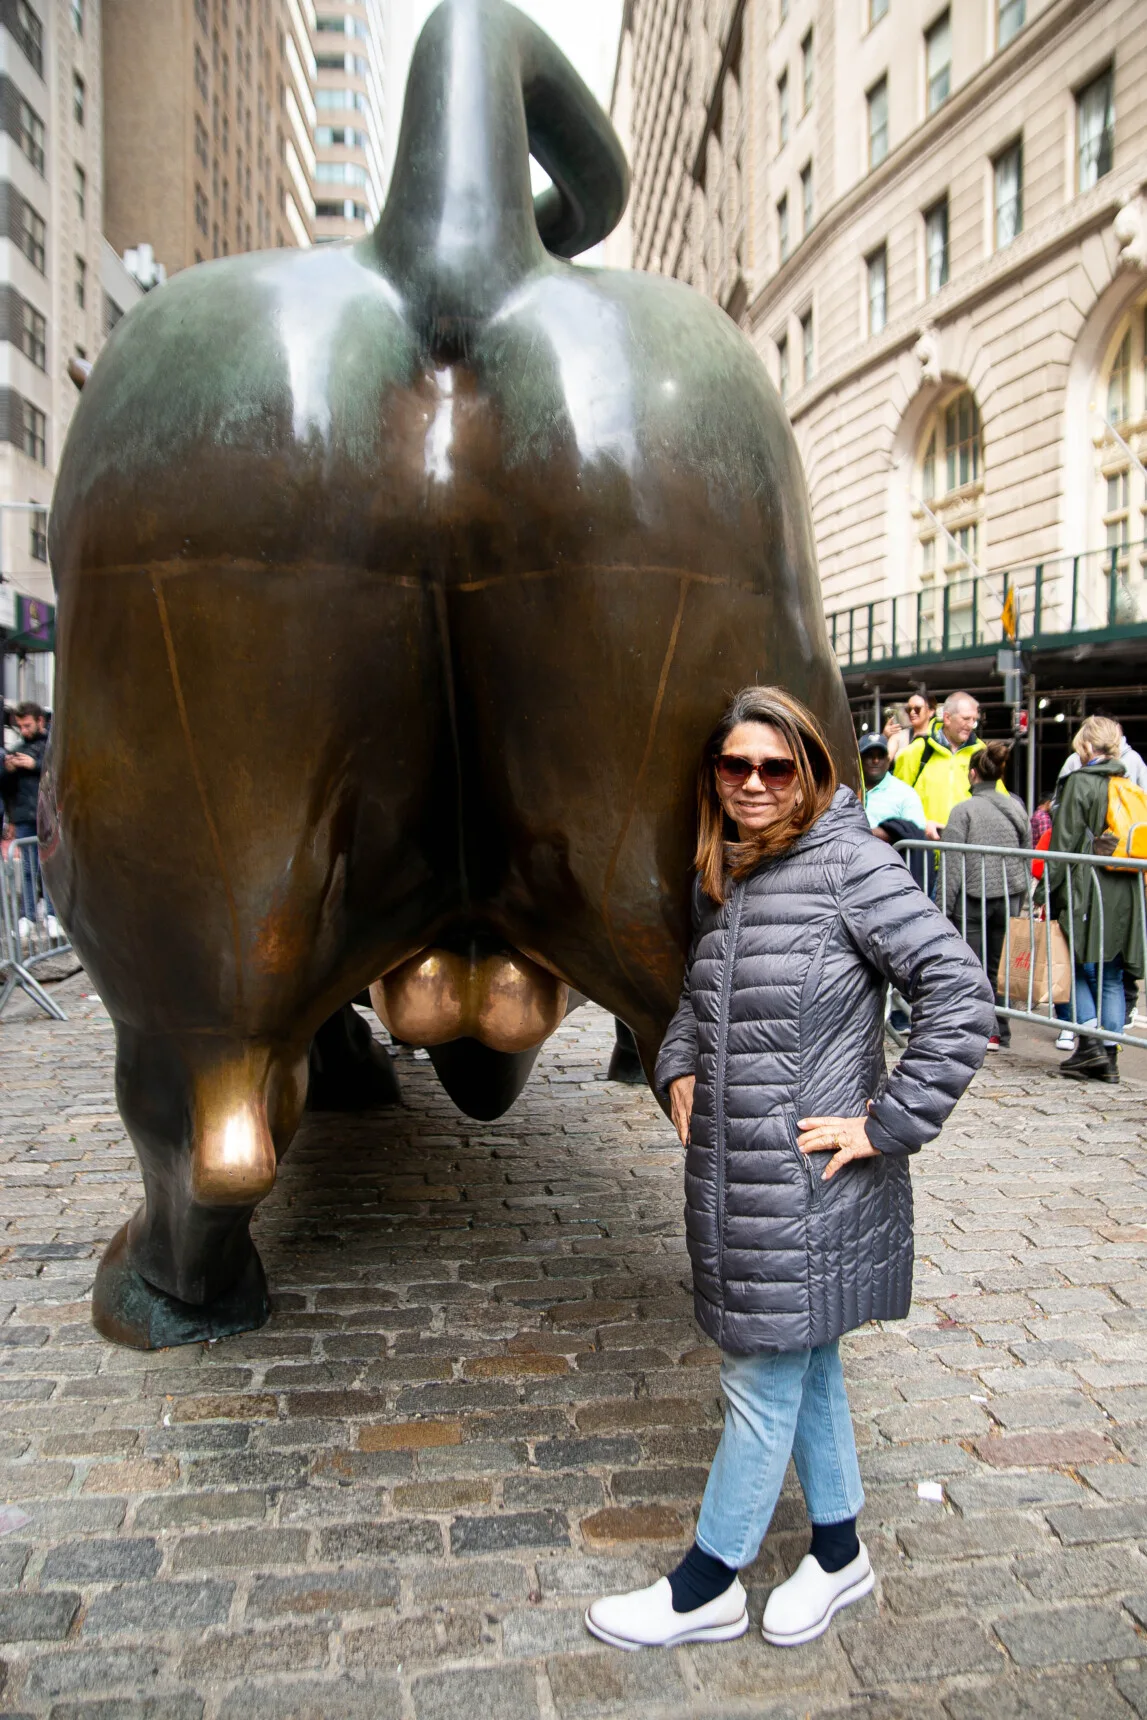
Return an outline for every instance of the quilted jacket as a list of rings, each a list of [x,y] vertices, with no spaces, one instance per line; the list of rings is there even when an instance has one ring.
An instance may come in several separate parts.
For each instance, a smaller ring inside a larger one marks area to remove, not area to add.
[[[971,949],[917,886],[899,856],[871,834],[856,796],[842,787],[827,812],[792,848],[733,887],[721,908],[695,889],[695,932],[681,1000],[662,1044],[655,1075],[659,1092],[684,1073],[697,1076],[685,1171],[687,1236],[699,1324],[725,1351],[742,1354],[811,1348],[869,1320],[904,1317],[909,1307],[913,1264],[912,1199],[907,1155],[936,1136],[983,1060],[988,1036],[995,1031],[992,990]],[[860,1116],[871,1098],[868,1135],[882,1156],[849,1164],[826,1184],[820,1178],[829,1155],[804,1158],[797,1149],[797,1120],[812,1115]],[[890,981],[912,1002],[912,1028],[907,1048],[889,1076],[883,1050],[885,986]]]

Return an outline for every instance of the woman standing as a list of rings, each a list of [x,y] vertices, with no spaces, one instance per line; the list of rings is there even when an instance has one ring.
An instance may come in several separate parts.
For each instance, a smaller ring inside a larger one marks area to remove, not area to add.
[[[1049,860],[1044,883],[1064,934],[1074,946],[1076,1018],[1083,1026],[1075,1052],[1059,1068],[1066,1078],[1118,1082],[1118,1046],[1086,1030],[1098,1026],[1110,1033],[1122,1032],[1126,1017],[1124,971],[1138,981],[1144,976],[1143,884],[1138,874],[1087,867],[1075,868],[1069,882],[1065,862]],[[1053,816],[1051,852],[1111,854],[1115,844],[1105,835],[1110,781],[1127,775],[1120,758],[1123,736],[1119,725],[1106,717],[1088,717],[1072,742],[1081,763],[1079,770],[1061,777],[1060,797]]]
[[[980,1064],[993,1022],[991,991],[969,948],[919,890],[898,855],[873,837],[852,790],[840,788],[822,731],[812,714],[781,690],[754,687],[737,694],[706,744],[700,771],[695,930],[681,1001],[661,1048],[655,1079],[685,1145],[686,1223],[698,1322],[720,1346],[727,1421],[704,1494],[693,1547],[674,1572],[648,1588],[596,1600],[585,1617],[593,1634],[622,1648],[727,1639],[747,1630],[746,1596],[737,1571],[756,1557],[792,1455],[813,1523],[812,1547],[792,1578],[771,1593],[763,1621],[767,1641],[792,1646],[822,1634],[836,1610],[870,1591],[874,1576],[855,1527],[863,1496],[838,1347],[840,1334],[869,1320],[904,1317],[909,1307],[912,1271],[912,1201],[907,1157],[937,1133]],[[891,982],[912,1000],[913,1030],[907,1049],[889,1077],[883,1054],[884,994]]]
[[[941,857],[945,911],[977,955],[994,987],[1006,942],[1008,921],[1025,900],[1029,882],[1028,862],[1019,858],[946,854]],[[1012,751],[1011,744],[995,739],[976,752],[969,767],[971,798],[954,806],[944,830],[944,843],[1019,849],[1028,846],[1030,827],[1026,807],[1016,796],[999,792]],[[989,1051],[1010,1045],[1010,1018],[996,1013],[996,1031],[988,1040]],[[997,990],[997,1009],[1004,1003]]]

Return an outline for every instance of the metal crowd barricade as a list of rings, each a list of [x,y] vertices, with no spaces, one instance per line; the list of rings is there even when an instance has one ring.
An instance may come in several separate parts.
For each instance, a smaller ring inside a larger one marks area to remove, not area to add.
[[[38,841],[34,837],[11,842],[7,855],[0,862],[0,1013],[17,987],[21,988],[53,1019],[67,1021],[65,1011],[52,999],[32,971],[38,964],[71,953],[71,944],[55,916],[41,872]]]
[[[1134,915],[1147,947],[1147,859],[1110,857],[1025,848],[1010,848],[914,839],[896,843],[899,852],[922,851],[933,857],[928,869],[935,882],[935,900],[970,944],[978,941],[987,968],[987,903],[1002,897],[1012,905],[1007,914],[1002,967],[1006,985],[1000,989],[996,972],[987,975],[1000,998],[997,1013],[1060,1031],[1091,1032],[1111,1042],[1147,1050],[1147,1032],[1114,1032],[1102,1027],[1102,999],[1105,964],[1101,956],[1104,944],[1104,905],[1099,882],[1099,869],[1138,876],[1141,886],[1132,893]],[[1032,875],[1032,862],[1044,862],[1042,882],[1046,887],[1048,863],[1063,864],[1065,871],[1060,897],[1067,917],[1066,935],[1070,969],[1070,1013],[1058,1014],[1053,998],[1053,928],[1061,923],[1052,919],[1039,884]],[[1085,1023],[1079,1019],[1076,967],[1077,934],[1094,911],[1098,922],[1099,959],[1093,986],[1099,1025],[1089,1016]],[[1013,922],[1027,920],[1030,959],[1026,995],[1012,991]],[[1022,861],[1028,877],[1023,893],[1008,890],[1007,861]],[[1042,945],[1046,999],[1036,997],[1037,950]],[[958,870],[957,897],[951,909],[946,908],[951,870]],[[1135,826],[1129,845],[1143,849],[1147,826]],[[972,923],[973,938],[968,938],[970,898],[979,924]],[[987,886],[991,877],[1000,887],[989,895]],[[1074,899],[1081,889],[1082,908],[1077,912]]]

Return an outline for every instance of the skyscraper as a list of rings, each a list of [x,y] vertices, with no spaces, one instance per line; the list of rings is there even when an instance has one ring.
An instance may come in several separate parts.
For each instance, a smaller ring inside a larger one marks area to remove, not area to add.
[[[313,0],[103,0],[103,40],[105,75],[105,231],[117,253],[147,242],[169,274],[198,261],[254,249],[309,244],[313,233]]]
[[[317,0],[313,39],[315,71],[315,241],[320,242],[360,236],[378,219],[389,171],[385,92],[388,0]]]
[[[9,696],[48,697],[50,676],[36,620],[52,590],[47,562],[46,513],[56,463],[77,394],[66,372],[69,357],[93,358],[104,336],[100,227],[102,102],[98,7],[80,0],[6,0],[0,11],[0,232],[7,243],[0,248],[0,332],[4,341],[4,372],[0,388],[0,564],[6,579],[0,587],[0,630],[5,636],[4,691]],[[23,663],[22,637],[31,653]]]

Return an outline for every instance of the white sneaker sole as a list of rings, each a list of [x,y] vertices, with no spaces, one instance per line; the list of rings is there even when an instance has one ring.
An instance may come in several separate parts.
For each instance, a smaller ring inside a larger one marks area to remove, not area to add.
[[[584,1620],[587,1629],[598,1639],[613,1647],[628,1651],[635,1651],[650,1647],[672,1648],[689,1642],[720,1642],[735,1639],[745,1634],[750,1625],[747,1610],[734,1623],[685,1630],[659,1643],[644,1643],[621,1637],[606,1631],[593,1621],[587,1608]]]
[[[835,1613],[844,1607],[862,1598],[873,1590],[875,1579],[874,1572],[870,1569],[867,1574],[856,1583],[833,1598],[825,1614],[814,1624],[801,1631],[789,1634],[771,1632],[762,1627],[764,1640],[774,1646],[788,1647],[801,1645],[818,1637],[826,1631]]]

